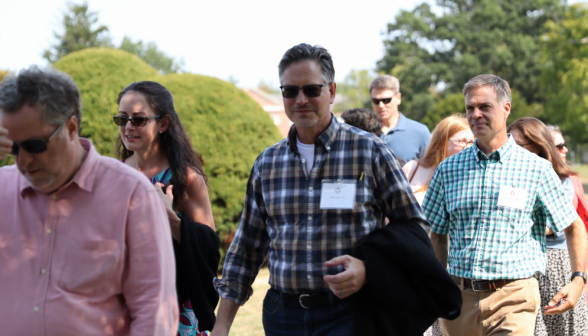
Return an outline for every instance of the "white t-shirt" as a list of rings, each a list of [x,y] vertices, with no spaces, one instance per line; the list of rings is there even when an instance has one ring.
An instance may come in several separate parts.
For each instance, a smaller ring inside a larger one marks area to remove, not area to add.
[[[313,144],[304,144],[300,142],[298,138],[297,139],[297,146],[298,150],[305,161],[307,174],[310,175],[310,172],[313,166],[315,145]]]

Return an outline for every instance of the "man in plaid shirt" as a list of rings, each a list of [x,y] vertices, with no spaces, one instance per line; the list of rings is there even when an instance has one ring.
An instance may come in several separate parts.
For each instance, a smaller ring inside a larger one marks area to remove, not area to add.
[[[300,44],[288,50],[278,65],[285,111],[294,124],[287,138],[266,149],[255,161],[249,180],[242,219],[226,257],[222,279],[215,279],[215,284],[222,298],[213,335],[227,335],[239,307],[245,303],[252,293],[251,286],[265,257],[269,251],[270,289],[264,301],[263,320],[266,335],[334,334],[339,335],[356,335],[350,297],[366,283],[364,262],[350,256],[355,245],[372,231],[384,225],[386,219],[412,219],[429,226],[393,153],[381,139],[371,134],[337,121],[329,110],[335,96],[334,70],[331,55],[323,47]]]
[[[535,272],[544,272],[546,264],[545,226],[550,223],[554,231],[565,231],[572,265],[571,283],[563,287],[545,308],[544,314],[560,314],[573,308],[580,297],[586,280],[586,275],[583,271],[586,261],[587,242],[585,229],[572,204],[566,199],[559,179],[549,162],[518,146],[510,135],[506,133],[506,123],[511,107],[511,92],[507,82],[495,75],[480,75],[469,81],[464,88],[467,118],[476,139],[475,145],[447,159],[440,164],[428,188],[423,206],[426,216],[431,224],[431,239],[437,255],[444,266],[449,262],[449,272],[462,289],[463,304],[461,317],[452,321],[441,320],[445,335],[533,335],[540,299]],[[448,257],[448,234],[451,242]]]

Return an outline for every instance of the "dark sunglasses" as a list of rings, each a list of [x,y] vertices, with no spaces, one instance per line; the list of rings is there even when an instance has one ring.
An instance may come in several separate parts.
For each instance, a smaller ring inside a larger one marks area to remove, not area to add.
[[[376,99],[378,98],[371,98],[372,103],[376,105],[379,105],[380,102],[382,102],[386,105],[390,103],[393,98],[394,97],[389,97],[391,98]]]
[[[132,125],[136,127],[140,127],[145,126],[149,119],[161,118],[159,117],[161,116],[157,115],[152,117],[134,117],[130,118],[118,115],[117,115],[113,117],[114,121],[115,124],[122,127],[126,126],[128,121],[130,121]]]
[[[19,148],[23,149],[27,152],[32,154],[36,154],[41,153],[47,150],[47,145],[63,126],[64,124],[59,126],[47,140],[37,139],[31,139],[20,142],[21,143],[14,142],[12,147],[11,154],[15,155],[19,155]]]
[[[280,86],[281,91],[284,98],[294,98],[298,96],[300,90],[302,90],[305,96],[309,98],[315,98],[321,96],[322,87],[331,85],[330,84],[311,84],[300,87],[294,85],[290,85]]]
[[[565,142],[557,145],[554,146],[559,150],[561,150],[565,147],[567,147]]]

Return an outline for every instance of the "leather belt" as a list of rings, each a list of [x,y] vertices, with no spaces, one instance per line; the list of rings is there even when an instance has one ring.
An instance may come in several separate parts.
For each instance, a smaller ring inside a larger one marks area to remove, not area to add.
[[[298,304],[304,308],[309,309],[326,306],[332,305],[339,302],[341,300],[330,292],[322,293],[296,294],[291,294],[283,293],[276,291],[284,300],[290,302]]]
[[[494,291],[503,287],[508,284],[520,280],[518,279],[509,279],[487,280],[479,280],[463,279],[464,288],[468,288],[474,291]],[[460,286],[462,278],[454,277],[454,279],[459,286]]]

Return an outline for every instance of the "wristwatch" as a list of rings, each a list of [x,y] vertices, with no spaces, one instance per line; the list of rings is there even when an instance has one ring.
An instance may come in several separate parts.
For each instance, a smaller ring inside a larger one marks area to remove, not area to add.
[[[571,280],[572,280],[576,277],[578,276],[583,278],[585,285],[587,282],[587,278],[586,273],[582,272],[574,272],[573,274],[572,272]]]

